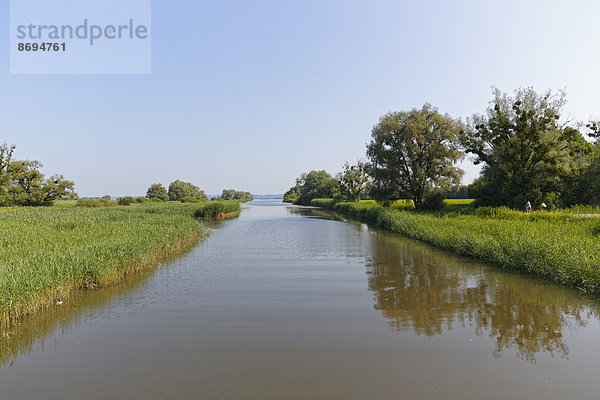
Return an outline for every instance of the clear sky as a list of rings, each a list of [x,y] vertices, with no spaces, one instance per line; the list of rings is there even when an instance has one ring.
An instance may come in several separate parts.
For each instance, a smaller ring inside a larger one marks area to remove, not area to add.
[[[485,111],[493,85],[511,93],[517,87],[532,86],[537,90],[567,88],[567,113],[574,121],[600,115],[600,23],[600,1],[365,1],[298,0],[250,1],[154,0],[152,7],[152,73],[148,75],[9,75],[9,40],[0,40],[1,71],[0,140],[17,145],[16,158],[41,160],[46,174],[60,173],[75,181],[79,195],[142,195],[152,182],[167,184],[176,179],[189,180],[209,193],[219,193],[226,187],[258,193],[283,193],[300,173],[318,168],[337,173],[344,162],[363,157],[371,129],[382,113],[419,107],[427,101],[453,116],[462,118]],[[2,2],[0,13],[6,25],[2,31],[8,36],[9,2]],[[476,168],[466,165],[468,182],[476,175]]]

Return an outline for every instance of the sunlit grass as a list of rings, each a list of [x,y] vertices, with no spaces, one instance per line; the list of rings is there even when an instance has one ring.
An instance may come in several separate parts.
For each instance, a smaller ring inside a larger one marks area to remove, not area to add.
[[[450,204],[461,208],[447,207],[443,210],[434,212],[419,212],[383,207],[371,202],[331,204],[320,199],[316,204],[352,218],[371,222],[384,229],[411,237],[450,251],[490,262],[502,267],[526,271],[591,293],[600,294],[600,218],[585,218],[577,215],[598,211],[590,208],[528,213],[508,209],[486,207],[476,208],[467,203]]]
[[[205,225],[197,217],[213,217],[220,213],[231,213],[239,210],[239,203],[234,202],[210,202],[197,204],[169,203],[147,203],[139,206],[85,207],[10,208],[0,209],[0,325],[6,326],[11,321],[31,312],[41,309],[65,297],[73,290],[81,288],[92,288],[118,281],[127,274],[139,269],[154,265],[190,246],[206,233]]]

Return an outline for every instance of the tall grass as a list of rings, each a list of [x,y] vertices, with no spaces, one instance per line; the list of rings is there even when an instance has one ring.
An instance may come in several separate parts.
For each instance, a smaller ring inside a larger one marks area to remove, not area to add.
[[[198,207],[194,213],[195,218],[215,218],[217,217],[236,213],[240,211],[240,201],[236,200],[227,200],[225,201],[213,201],[205,203]]]
[[[464,209],[427,213],[384,208],[376,204],[360,202],[356,203],[338,203],[329,207],[336,212],[352,218],[373,223],[386,230],[401,234],[459,254],[490,262],[505,268],[524,271],[595,294],[600,294],[600,218],[583,218],[570,211],[526,213],[502,208],[473,208],[467,205]]]
[[[207,232],[203,223],[196,217],[208,215],[215,216],[215,207],[222,203],[218,211],[239,209],[239,203],[219,202],[196,204],[186,204],[177,202],[165,203],[145,203],[135,207],[66,207],[44,208],[14,208],[0,209],[0,327],[6,327],[13,321],[29,313],[42,309],[67,296],[74,290],[107,285],[118,281],[128,274],[160,262],[192,245]]]

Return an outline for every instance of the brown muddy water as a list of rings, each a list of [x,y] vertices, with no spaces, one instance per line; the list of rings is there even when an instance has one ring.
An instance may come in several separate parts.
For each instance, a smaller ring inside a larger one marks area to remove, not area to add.
[[[0,399],[481,399],[597,399],[600,395],[600,331],[598,302],[568,289],[444,253],[414,241],[335,218],[322,211],[288,206],[274,202],[256,201],[245,206],[240,218],[216,223],[212,235],[187,254],[151,272],[142,274],[116,287],[80,295],[35,318],[28,319],[0,339]]]

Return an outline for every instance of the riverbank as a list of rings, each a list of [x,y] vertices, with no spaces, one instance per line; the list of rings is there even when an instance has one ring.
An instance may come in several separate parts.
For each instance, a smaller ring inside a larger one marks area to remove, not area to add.
[[[0,209],[0,328],[4,328],[24,316],[61,302],[75,291],[111,285],[121,281],[125,276],[143,269],[153,267],[193,247],[208,231],[200,218],[214,218],[239,213],[240,206],[238,201],[216,201],[203,203],[150,203],[126,207],[102,207],[96,208],[74,207],[26,208]]]
[[[382,229],[422,241],[439,248],[495,264],[503,268],[524,271],[596,295],[600,294],[600,219],[579,217],[574,213],[565,211],[553,213],[542,212],[526,213],[499,208],[452,208],[438,212],[420,212],[382,207],[372,202],[346,203],[335,203],[329,199],[315,199],[313,205],[332,210],[341,215],[375,224]]]

